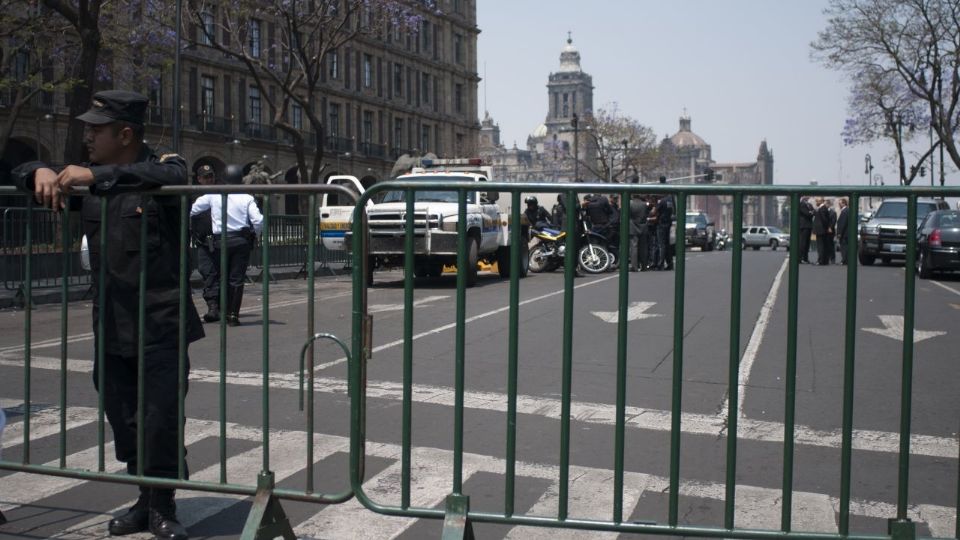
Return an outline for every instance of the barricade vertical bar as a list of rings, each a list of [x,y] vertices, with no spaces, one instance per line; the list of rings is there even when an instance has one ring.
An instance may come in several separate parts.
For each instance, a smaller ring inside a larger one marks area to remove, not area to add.
[[[467,237],[466,219],[458,219],[457,227],[458,233],[457,274],[456,309],[455,362],[455,390],[454,435],[453,495],[462,495],[463,471],[463,417],[464,397],[465,325],[466,279],[468,271],[472,272],[474,269],[467,270],[468,261],[467,256],[468,243],[475,240]],[[458,191],[458,216],[467,216],[466,195],[466,190],[461,187]]]
[[[230,309],[229,297],[227,287],[228,260],[227,241],[227,223],[228,194],[221,194],[220,226],[220,263],[219,267],[220,281],[220,292],[219,297],[221,303],[226,303],[227,309],[220,319],[220,344],[219,365],[220,377],[218,390],[219,408],[219,449],[220,483],[227,483],[226,428],[226,360],[227,343],[226,334],[226,314]]]
[[[307,435],[306,452],[307,456],[306,467],[307,476],[306,483],[306,491],[311,494],[314,489],[314,397],[315,375],[315,358],[313,340],[315,329],[315,252],[317,241],[317,226],[318,214],[316,194],[310,193],[309,198],[309,204],[307,230],[307,289],[308,300],[307,305],[307,339],[310,340],[307,352],[309,356],[308,368],[309,372],[308,376],[309,384],[307,395]]]
[[[403,381],[401,471],[401,507],[405,509],[410,506],[410,486],[412,410],[412,386],[413,368],[412,364],[413,348],[413,320],[414,282],[415,198],[415,190],[407,189],[405,193],[406,208],[405,221],[404,262],[404,304],[403,337]]]
[[[507,410],[505,503],[504,515],[513,516],[515,505],[516,440],[517,426],[518,345],[519,305],[520,243],[527,240],[521,236],[520,192],[515,190],[511,193],[510,240],[510,274],[508,339]]]
[[[686,193],[680,192],[676,194],[675,272],[673,350],[673,383],[671,413],[670,487],[669,504],[669,525],[675,527],[678,523],[679,484],[682,401],[684,311],[685,279],[685,239]]]
[[[70,252],[70,233],[71,227],[69,199],[67,205],[61,212],[62,217],[61,224],[62,279],[61,286],[61,317],[60,386],[60,404],[59,461],[61,469],[66,467],[67,441],[67,381],[68,335],[68,311],[70,266],[69,262]]]
[[[188,256],[189,242],[188,229],[190,205],[188,195],[180,195],[180,217],[179,244],[181,248],[179,255],[179,284],[180,296],[178,310],[179,323],[178,328],[178,372],[177,447],[178,456],[177,465],[177,478],[183,480],[186,472],[185,463],[185,400],[187,379],[186,374],[187,339],[186,331],[187,303],[192,301],[188,276]]]
[[[855,348],[857,301],[857,232],[858,220],[854,217],[859,215],[859,195],[855,194],[850,197],[847,213],[848,223],[846,234],[848,239],[855,239],[848,242],[845,258],[848,262],[847,271],[844,364],[841,446],[841,485],[840,492],[838,533],[845,536],[849,533],[850,495],[854,391]]]
[[[263,462],[262,469],[264,473],[270,471],[270,401],[269,397],[270,377],[269,346],[269,278],[261,279],[262,287],[262,418],[262,456]],[[270,203],[271,195],[265,195],[262,200],[263,210],[262,230],[269,230],[271,215]],[[263,268],[269,269],[270,261],[270,235],[263,235],[261,252]]]
[[[628,269],[633,263],[629,245],[629,217],[630,193],[625,191],[621,196],[619,232],[619,290],[617,344],[616,405],[616,418],[614,454],[614,486],[613,521],[620,524],[623,520],[624,453],[625,441],[625,416],[627,357],[627,318],[629,287]]]
[[[28,224],[32,224],[34,198],[28,195],[26,216],[28,225],[25,232],[25,240],[24,293],[25,297],[24,312],[24,406],[23,433],[23,454],[22,458],[23,464],[30,464],[30,428],[31,406],[31,345],[32,323],[32,256],[33,248],[32,227]]]
[[[739,400],[740,327],[741,313],[742,259],[743,193],[735,193],[733,199],[731,287],[728,383],[726,460],[725,487],[724,528],[733,529],[735,525],[735,509]],[[791,244],[796,242],[792,239]]]
[[[901,387],[901,397],[898,472],[897,521],[907,521],[908,502],[912,390],[912,372],[914,356],[914,333],[916,229],[917,225],[917,195],[908,195],[906,260],[905,268],[903,343],[903,357]]]
[[[137,323],[137,460],[137,476],[144,476],[145,458],[145,362],[146,290],[148,255],[148,227],[147,198],[140,196],[140,232],[139,247],[140,251],[139,264],[139,293]]]
[[[567,520],[568,511],[570,407],[570,399],[572,368],[572,348],[574,295],[573,282],[579,260],[577,242],[580,232],[580,210],[575,190],[568,190],[564,198],[568,213],[566,227],[567,231],[564,261],[564,304],[561,397],[561,437],[559,483],[558,519]]]
[[[791,242],[789,256],[788,314],[785,404],[784,423],[784,434],[781,530],[788,533],[791,529],[795,424],[797,336],[798,314],[799,254],[798,242]],[[791,196],[791,231],[799,231],[799,194],[794,192]]]
[[[105,255],[107,247],[107,236],[104,232],[108,230],[108,225],[107,199],[99,197],[100,211],[99,250],[97,260],[98,269],[97,292],[97,307],[96,358],[98,369],[97,381],[98,395],[98,423],[97,427],[98,441],[98,472],[105,472],[105,373],[106,369],[105,362],[105,337],[104,328],[105,312],[103,307],[106,300],[104,283],[106,272],[106,260]]]

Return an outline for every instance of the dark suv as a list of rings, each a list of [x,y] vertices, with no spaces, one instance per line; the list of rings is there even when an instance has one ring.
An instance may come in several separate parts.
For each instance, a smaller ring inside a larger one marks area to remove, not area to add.
[[[705,213],[696,211],[686,213],[686,220],[685,243],[688,246],[695,246],[699,247],[704,251],[712,251],[716,245],[716,233],[714,224]]]
[[[858,256],[859,262],[864,265],[872,265],[878,257],[886,264],[895,259],[906,259],[907,213],[907,202],[905,198],[885,199],[868,220],[860,225],[860,230]],[[943,200],[927,199],[918,199],[917,204],[917,211],[916,216],[918,224],[931,212],[937,210],[948,210],[949,206]]]

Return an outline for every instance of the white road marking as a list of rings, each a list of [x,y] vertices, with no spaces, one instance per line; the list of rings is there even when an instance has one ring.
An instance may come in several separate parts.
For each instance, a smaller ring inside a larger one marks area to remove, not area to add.
[[[911,454],[955,459],[958,451],[958,439],[913,433],[911,437]],[[671,411],[636,407],[625,407],[626,427],[665,432],[671,429]],[[853,435],[853,449],[860,450],[893,453],[899,453],[899,433],[870,430],[854,430]],[[610,404],[572,401],[571,416],[575,421],[612,427],[616,420],[616,407]],[[783,423],[744,418],[740,418],[738,433],[741,439],[768,442],[783,442]],[[725,435],[725,417],[711,414],[681,413],[681,424],[683,433],[713,436]],[[517,412],[557,420],[561,414],[561,399],[517,395]],[[822,430],[802,425],[796,425],[796,444],[830,448],[841,448],[841,434],[839,430]],[[453,406],[455,402],[455,388],[415,384],[412,388],[412,402],[445,406]],[[497,412],[507,412],[507,394],[493,392],[465,391],[464,408]],[[403,387],[402,383],[387,381],[367,381],[366,392],[368,399],[380,399],[402,401]],[[341,378],[315,378],[314,391],[327,394],[348,395],[347,382]],[[262,372],[227,371],[226,382],[232,385],[262,387]],[[270,388],[293,390],[299,388],[299,373],[270,373]],[[218,370],[193,369],[190,374],[191,382],[218,383],[221,377]],[[59,370],[59,359],[37,357],[33,363],[35,369]],[[69,360],[68,369],[78,372],[91,372],[93,363],[88,360]],[[19,365],[18,361],[0,355],[0,365]]]
[[[785,259],[780,268],[772,284],[766,300],[761,308],[760,312],[749,341],[739,364],[738,376],[739,398],[737,408],[738,422],[745,420],[744,407],[746,393],[752,369],[766,330],[773,312],[773,308],[777,299],[782,278],[789,265],[789,259]],[[729,396],[727,393],[720,416],[725,417],[729,411]]]
[[[401,304],[376,304],[368,306],[368,313],[374,313],[394,311],[402,311],[404,308],[404,304],[400,303]],[[449,296],[442,295],[444,296],[430,296],[420,299],[414,300],[413,307],[418,307],[433,302],[449,298]]]
[[[877,315],[884,327],[885,328],[862,328],[862,330],[893,339],[902,342],[904,341],[904,317],[897,315]],[[946,335],[946,331],[923,331],[915,329],[913,333],[913,342],[916,343],[935,337]]]
[[[644,313],[649,309],[656,305],[656,302],[642,302],[632,302],[628,308],[626,314],[628,322],[649,318],[660,317],[664,315],[658,314]],[[593,311],[592,314],[607,323],[618,323],[619,319],[619,311]]]
[[[927,282],[942,288],[948,291],[953,293],[958,296],[960,296],[960,290],[958,290],[945,284],[938,281],[931,280],[927,281]]]
[[[30,414],[30,440],[35,440],[59,433],[61,427],[60,422],[60,409],[57,407],[43,410]],[[89,414],[90,409],[74,407],[68,407],[67,411],[66,428],[68,430],[98,421],[95,409],[93,415]],[[0,448],[8,448],[15,445],[22,444],[23,440],[24,421],[19,421],[9,425],[3,432],[3,436],[0,442]],[[22,400],[18,400],[21,405]],[[8,422],[12,419],[8,417]]]
[[[456,323],[454,322],[412,336],[413,341],[426,337],[440,333],[444,331],[456,328]],[[509,305],[497,309],[466,318],[464,323],[466,324],[508,311],[510,307]],[[518,302],[519,307],[559,295],[564,294],[564,290],[563,289]],[[377,346],[372,349],[372,354],[404,344],[404,339],[400,339]],[[315,366],[315,371],[318,371],[339,365],[347,361],[346,357],[342,357],[336,360]],[[601,278],[572,287],[576,289],[593,285],[620,277],[612,274],[612,276]]]

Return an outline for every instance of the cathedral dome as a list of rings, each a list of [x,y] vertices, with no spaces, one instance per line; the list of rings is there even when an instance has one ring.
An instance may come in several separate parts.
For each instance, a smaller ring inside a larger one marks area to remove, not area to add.
[[[680,130],[670,138],[670,142],[677,148],[686,147],[702,148],[708,146],[705,140],[698,135],[691,131],[691,119],[687,116],[680,117]]]
[[[560,68],[559,72],[563,73],[574,72],[580,72],[582,71],[580,63],[581,58],[578,49],[572,44],[572,37],[568,37],[567,44],[562,51],[560,59]]]

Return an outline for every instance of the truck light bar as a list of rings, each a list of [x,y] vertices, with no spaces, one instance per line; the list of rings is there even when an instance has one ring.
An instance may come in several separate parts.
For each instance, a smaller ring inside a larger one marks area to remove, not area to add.
[[[452,165],[459,166],[463,165],[472,166],[478,166],[482,165],[482,158],[460,158],[458,159],[427,159],[421,160],[421,165],[425,167],[448,166]]]

